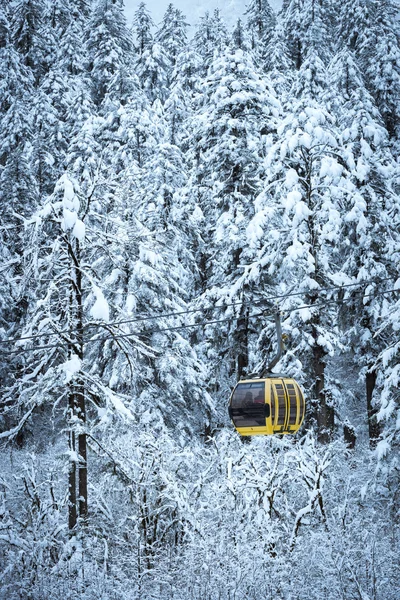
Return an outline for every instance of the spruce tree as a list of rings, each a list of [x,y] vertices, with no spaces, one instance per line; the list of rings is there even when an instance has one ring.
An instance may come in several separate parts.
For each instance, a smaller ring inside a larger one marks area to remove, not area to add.
[[[175,8],[171,2],[167,8],[166,12],[155,36],[155,39],[163,49],[168,57],[173,68],[176,63],[177,57],[180,52],[186,48],[187,44],[187,32],[188,23],[186,23],[186,18],[180,10]]]
[[[11,25],[12,37],[16,48],[20,53],[24,60],[24,64],[32,70],[37,78],[40,78],[39,45],[39,38],[41,27],[41,22],[44,15],[45,5],[44,0],[17,0],[13,5]]]
[[[346,350],[350,347],[365,383],[366,400],[365,405],[367,412],[371,444],[375,444],[379,434],[379,429],[376,419],[376,384],[378,373],[376,362],[385,342],[384,338],[378,335],[380,317],[388,300],[381,292],[391,287],[390,279],[394,274],[393,266],[382,252],[387,239],[396,239],[396,230],[393,220],[387,216],[393,211],[394,190],[392,180],[397,169],[390,153],[387,133],[381,115],[365,85],[353,53],[345,48],[335,57],[330,67],[330,100],[332,108],[337,115],[343,146],[342,158],[348,168],[347,194],[343,208],[345,212],[342,231],[343,239],[343,261],[341,269],[346,282],[358,282],[364,285],[365,293],[362,287],[347,291],[341,319],[346,328]]]
[[[132,28],[134,35],[136,53],[141,56],[152,42],[153,37],[152,36],[151,30],[154,25],[154,23],[147,8],[145,3],[141,1],[134,15],[133,25]]]
[[[251,0],[246,9],[247,21],[247,25],[253,49],[261,50],[260,45],[266,45],[270,39],[276,24],[276,16],[268,1],[269,0]]]
[[[260,59],[261,63],[269,78],[278,96],[284,100],[288,93],[293,83],[293,64],[290,57],[285,38],[283,29],[279,23],[275,28],[270,40],[265,46],[264,52]]]
[[[283,312],[288,311],[283,327],[291,332],[289,351],[286,358],[294,376],[302,364],[300,377],[305,377],[310,405],[309,416],[315,420],[319,439],[326,443],[334,428],[334,406],[326,367],[329,359],[341,346],[339,327],[332,324],[337,322],[337,308],[329,302],[329,292],[319,292],[320,288],[330,287],[340,266],[339,242],[343,215],[340,208],[348,175],[343,165],[341,142],[334,118],[321,103],[321,95],[324,88],[325,74],[321,61],[312,55],[303,63],[293,88],[299,96],[287,103],[285,115],[278,127],[278,138],[269,152],[265,164],[265,191],[257,199],[255,216],[248,228],[249,244],[255,254],[248,276],[259,287],[266,278],[277,282],[276,294],[284,294],[296,291],[296,295],[283,300],[280,305]],[[260,346],[264,343],[263,338],[271,334],[271,328],[267,327],[260,337]]]
[[[88,37],[86,46],[89,57],[89,70],[92,81],[94,101],[100,106],[109,90],[110,83],[115,74],[133,59],[133,41],[124,16],[122,5],[119,1],[113,2],[109,0],[98,0],[93,6],[91,15],[88,25]]]
[[[197,190],[201,211],[206,217],[204,235],[204,249],[199,257],[201,282],[210,290],[204,295],[204,307],[211,301],[221,306],[220,316],[229,316],[232,320],[216,331],[212,326],[206,330],[207,335],[218,341],[210,352],[220,374],[215,376],[226,384],[227,378],[234,374],[239,377],[247,371],[249,364],[249,305],[257,292],[244,276],[248,259],[246,239],[246,228],[254,212],[254,201],[261,187],[258,166],[264,150],[263,135],[266,131],[273,130],[279,109],[279,105],[271,89],[267,87],[256,71],[250,57],[240,50],[228,50],[215,58],[206,81],[204,98],[195,121],[195,151]],[[235,308],[224,309],[222,305],[235,301]]]
[[[360,46],[360,59],[365,72],[366,82],[382,115],[389,137],[399,139],[400,115],[399,105],[400,89],[400,47],[399,43],[400,31],[398,26],[399,10],[398,4],[390,0],[382,0],[377,7],[371,35]],[[370,58],[372,44],[373,48],[373,59]]]
[[[310,57],[311,49],[316,50],[321,60],[325,63],[330,59],[332,53],[334,38],[333,34],[334,30],[334,26],[333,9],[331,0],[290,0],[282,15],[282,21],[286,36],[287,42],[293,62],[298,71],[307,57]]]
[[[213,57],[224,49],[228,41],[228,36],[226,28],[218,10],[215,10],[213,17],[207,11],[201,19],[194,36],[194,47],[203,60],[202,70],[201,74],[205,76],[209,67],[213,61]]]
[[[243,26],[242,20],[239,18],[236,23],[236,25],[232,33],[232,40],[231,44],[233,48],[245,51],[249,50],[250,46],[248,35]]]

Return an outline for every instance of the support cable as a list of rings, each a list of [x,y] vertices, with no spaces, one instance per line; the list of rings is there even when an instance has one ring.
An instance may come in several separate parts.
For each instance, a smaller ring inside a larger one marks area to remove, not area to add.
[[[169,327],[154,329],[143,332],[144,336],[157,333],[163,333],[169,331],[175,331],[229,322],[236,320],[238,316],[232,316],[227,318],[197,323],[173,326]],[[314,309],[323,308],[330,305],[339,304],[345,304],[349,301],[342,299],[336,299],[317,304],[313,303],[296,307],[283,311],[283,313],[288,315],[294,312],[310,308]],[[99,337],[83,340],[84,344],[99,342],[105,342],[109,340],[123,339],[127,339],[141,335],[137,333],[127,333],[125,334],[117,334],[106,337]],[[46,345],[35,348],[22,348],[8,351],[0,349],[5,355],[18,353],[33,352],[44,349],[57,348],[61,349],[64,347],[58,343],[53,345]],[[377,293],[365,294],[364,298],[370,297],[373,298],[384,296],[391,293],[400,292],[399,288],[392,289]],[[266,318],[275,316],[275,312],[266,313],[272,309],[268,308],[249,316],[249,318],[255,318],[263,316]],[[25,338],[17,338],[13,341],[17,342],[26,339],[33,339],[30,337]],[[37,334],[41,337],[47,337],[55,334]],[[107,323],[108,328],[114,323]]]
[[[348,288],[375,283],[379,284],[393,279],[391,278],[373,280],[366,282],[360,282],[329,287],[306,291],[269,296],[255,302],[237,302],[221,305],[214,305],[210,310],[224,309],[237,306],[246,307],[258,307],[263,304],[275,300],[282,300],[291,297],[300,296],[327,291],[342,290]],[[125,320],[110,322],[106,323],[108,327],[134,323],[150,320],[167,318],[208,311],[211,308],[199,308],[181,311],[148,315]],[[0,344],[10,344],[23,341],[76,333],[75,330],[62,330],[60,331],[34,334],[17,338],[11,338],[4,340],[0,340]],[[103,323],[90,323],[83,326],[83,330],[91,328],[103,327]],[[223,320],[214,322],[223,322],[227,320]],[[198,325],[187,325],[189,327]],[[399,291],[395,289],[391,292]],[[357,292],[354,293],[361,293],[361,291]]]

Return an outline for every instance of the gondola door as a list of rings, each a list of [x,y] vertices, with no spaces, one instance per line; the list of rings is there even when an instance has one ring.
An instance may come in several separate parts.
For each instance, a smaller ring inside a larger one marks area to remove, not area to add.
[[[304,397],[298,385],[294,380],[289,378],[274,379],[270,378],[271,392],[271,412],[273,433],[289,433],[296,432],[299,428],[303,420],[304,414]]]

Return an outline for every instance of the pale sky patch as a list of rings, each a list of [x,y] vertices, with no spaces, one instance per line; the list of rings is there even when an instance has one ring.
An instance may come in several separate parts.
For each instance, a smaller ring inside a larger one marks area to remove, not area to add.
[[[187,22],[192,26],[196,26],[206,11],[213,12],[215,8],[219,8],[227,26],[232,27],[238,18],[243,16],[249,2],[241,0],[176,0],[171,3],[183,12],[187,18]],[[148,0],[146,4],[156,25],[160,24],[167,7],[171,0]],[[131,24],[135,12],[141,0],[125,0],[125,11],[129,24]],[[270,4],[277,12],[282,4],[282,0],[270,0]]]

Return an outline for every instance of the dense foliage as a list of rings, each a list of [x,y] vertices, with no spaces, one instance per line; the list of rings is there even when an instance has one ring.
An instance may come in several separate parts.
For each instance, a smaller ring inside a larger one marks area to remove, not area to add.
[[[3,0],[0,9],[0,444],[0,597],[9,599],[171,599],[394,600],[398,597],[400,401],[400,38],[398,6],[393,0],[284,0],[281,12],[275,15],[267,0],[252,0],[231,32],[218,12],[205,14],[190,39],[186,17],[171,4],[157,29],[144,2],[139,4],[131,28],[125,20],[122,0]],[[276,369],[297,378],[305,391],[308,414],[297,437],[241,439],[226,415],[229,393],[238,378],[256,370],[275,349],[273,315],[280,306],[287,350]]]

